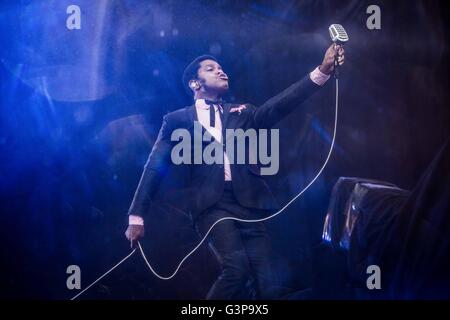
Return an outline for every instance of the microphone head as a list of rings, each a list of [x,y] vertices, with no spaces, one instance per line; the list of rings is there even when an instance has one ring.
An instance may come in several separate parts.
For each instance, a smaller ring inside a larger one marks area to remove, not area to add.
[[[330,24],[329,30],[330,36],[332,41],[338,43],[343,44],[349,40],[349,38],[344,28],[339,24],[332,24],[331,26]]]

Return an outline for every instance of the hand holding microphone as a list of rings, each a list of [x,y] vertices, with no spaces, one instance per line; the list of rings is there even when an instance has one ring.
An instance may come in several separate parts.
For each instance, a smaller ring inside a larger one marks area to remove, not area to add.
[[[341,66],[342,64],[343,66],[345,58],[344,54],[344,50],[342,46],[334,43],[327,49],[322,63],[319,67],[319,70],[323,73],[329,75],[331,75],[335,70],[337,65]]]
[[[329,28],[330,37],[333,43],[327,50],[323,61],[321,66],[319,67],[320,71],[328,75],[332,74],[334,70],[335,77],[337,78],[339,74],[338,73],[339,66],[343,65],[345,59],[343,45],[345,43],[349,40],[349,38],[345,30],[341,25],[337,24],[332,24]]]
[[[339,67],[344,64],[345,57],[344,54],[344,50],[343,45],[349,40],[347,33],[344,28],[339,24],[333,24],[327,29],[330,33],[330,37],[333,42],[330,48],[333,48],[333,50],[328,49],[332,52],[329,52],[330,56],[328,57],[325,55],[327,59],[326,66],[328,66],[328,71],[330,75],[334,70],[334,77],[337,78],[339,77]],[[334,54],[334,59],[332,68],[330,65],[331,61],[331,55]]]

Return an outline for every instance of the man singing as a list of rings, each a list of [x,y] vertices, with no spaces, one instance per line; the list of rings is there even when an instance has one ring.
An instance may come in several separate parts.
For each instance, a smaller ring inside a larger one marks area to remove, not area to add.
[[[331,45],[326,51],[322,64],[313,71],[259,107],[248,104],[243,105],[226,103],[222,99],[229,87],[229,79],[216,58],[209,56],[199,56],[186,67],[183,76],[183,83],[194,98],[194,104],[165,115],[159,134],[146,163],[129,211],[129,225],[126,231],[126,237],[133,244],[144,236],[144,218],[153,202],[161,198],[172,206],[189,213],[199,235],[203,237],[214,222],[224,217],[234,217],[244,219],[259,219],[280,208],[257,166],[253,164],[237,163],[224,151],[223,162],[210,164],[202,163],[178,165],[173,163],[171,155],[175,142],[171,139],[173,131],[177,129],[185,129],[193,134],[195,121],[217,141],[224,142],[226,129],[251,129],[270,128],[297,108],[329,79],[334,70],[336,57],[339,65],[344,64],[344,49],[340,46]],[[222,272],[211,288],[207,296],[208,299],[232,299],[238,297],[249,279],[254,279],[255,290],[259,299],[272,299],[280,296],[279,286],[270,258],[270,243],[263,223],[245,223],[232,220],[224,220],[217,224],[209,234],[208,241],[222,268]]]

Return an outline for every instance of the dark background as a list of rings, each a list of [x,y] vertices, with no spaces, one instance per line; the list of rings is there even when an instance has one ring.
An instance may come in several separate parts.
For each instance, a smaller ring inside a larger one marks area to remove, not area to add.
[[[312,274],[317,267],[311,248],[319,242],[332,186],[340,176],[357,176],[388,181],[411,190],[450,132],[448,38],[448,15],[442,1],[333,1],[325,0],[269,1],[75,1],[22,1],[1,1],[0,12],[0,256],[1,265],[0,298],[68,299],[76,293],[66,288],[66,267],[75,263],[81,267],[83,288],[130,252],[124,234],[127,222],[126,214],[143,167],[165,113],[190,104],[191,100],[184,92],[180,79],[184,66],[199,54],[208,53],[216,56],[230,77],[231,91],[227,100],[260,104],[321,64],[325,50],[330,45],[328,26],[333,23],[342,23],[351,38],[346,48],[346,62],[340,82],[340,107],[336,146],[327,168],[315,184],[282,215],[267,223],[277,255],[276,263],[289,291],[302,291],[312,286]],[[280,201],[285,202],[298,193],[320,168],[328,151],[334,121],[334,84],[330,82],[301,108],[281,123],[281,168],[277,177],[268,179]],[[204,246],[189,259],[175,278],[166,282],[156,279],[146,268],[141,257],[136,254],[82,297],[92,299],[202,299],[219,272],[219,265]],[[143,245],[152,264],[164,275],[171,274],[177,263],[198,241],[186,218],[173,213],[148,218]],[[381,7],[381,30],[368,30],[366,8],[373,3]],[[71,3],[81,7],[81,30],[68,30],[66,9]]]

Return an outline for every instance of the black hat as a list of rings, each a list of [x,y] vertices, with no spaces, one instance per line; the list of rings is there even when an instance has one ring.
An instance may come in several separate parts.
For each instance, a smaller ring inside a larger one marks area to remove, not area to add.
[[[189,81],[193,79],[197,79],[197,73],[200,66],[200,63],[205,60],[212,60],[218,63],[218,60],[214,57],[210,55],[201,55],[193,60],[192,62],[188,64],[183,73],[182,79],[183,85],[187,93],[192,96],[194,94],[193,93],[189,86]]]

